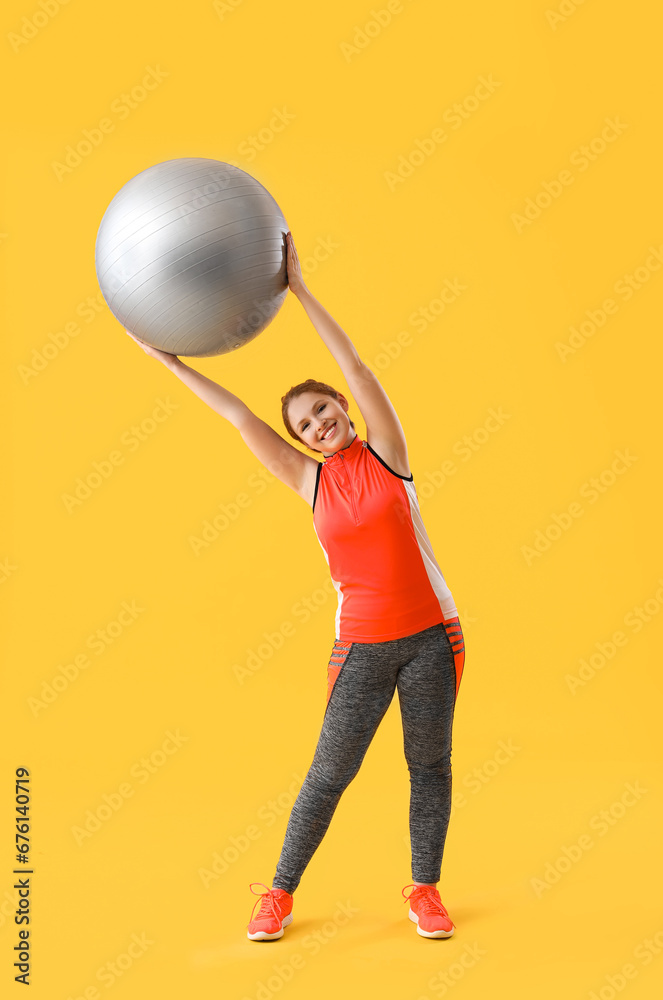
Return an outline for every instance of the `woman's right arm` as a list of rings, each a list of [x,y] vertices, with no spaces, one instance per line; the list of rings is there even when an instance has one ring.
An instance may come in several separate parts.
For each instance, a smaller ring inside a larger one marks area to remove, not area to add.
[[[286,441],[268,424],[256,415],[240,398],[184,363],[175,355],[158,350],[140,340],[127,330],[127,334],[138,343],[147,354],[159,360],[208,405],[237,428],[246,444],[268,470],[305,499],[313,464],[317,466],[317,461],[305,455]]]

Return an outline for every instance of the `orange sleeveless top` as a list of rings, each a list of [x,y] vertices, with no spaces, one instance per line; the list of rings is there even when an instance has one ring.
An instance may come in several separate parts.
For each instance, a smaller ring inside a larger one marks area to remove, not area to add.
[[[314,529],[324,553],[338,597],[335,625],[335,638],[342,641],[377,642],[404,637],[458,616],[454,600],[435,557],[421,517],[413,476],[405,477],[391,470],[369,444],[356,435],[351,444],[319,462],[312,507]]]

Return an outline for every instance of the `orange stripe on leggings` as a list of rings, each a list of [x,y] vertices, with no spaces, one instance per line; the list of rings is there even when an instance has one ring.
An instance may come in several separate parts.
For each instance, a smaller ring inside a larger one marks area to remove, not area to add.
[[[351,641],[342,643],[337,640],[334,644],[333,650],[327,668],[327,693],[326,702],[328,703],[335,683],[352,645]]]
[[[455,698],[457,698],[460,684],[464,667],[465,652],[464,639],[459,620],[457,617],[444,622],[445,629],[450,640],[454,657],[455,674],[456,678],[455,693]]]

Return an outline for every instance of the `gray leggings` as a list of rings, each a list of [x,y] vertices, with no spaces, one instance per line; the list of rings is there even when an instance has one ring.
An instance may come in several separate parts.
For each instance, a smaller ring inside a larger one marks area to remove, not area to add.
[[[377,643],[335,642],[328,668],[327,702],[321,732],[312,762],[290,814],[284,843],[272,885],[293,894],[305,869],[322,840],[342,794],[358,772],[366,752],[397,688],[403,725],[404,747],[411,785],[409,820],[414,882],[438,883],[451,806],[451,749],[454,708],[464,664],[464,640],[458,617],[406,637]]]

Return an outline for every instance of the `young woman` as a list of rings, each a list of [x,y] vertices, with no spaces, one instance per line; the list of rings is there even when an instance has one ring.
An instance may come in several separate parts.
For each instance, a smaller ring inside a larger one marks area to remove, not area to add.
[[[348,399],[329,385],[311,379],[292,387],[282,398],[282,416],[289,435],[323,461],[295,449],[236,396],[171,355],[136,340],[147,354],[161,360],[176,376],[235,427],[257,458],[311,507],[314,527],[338,595],[334,642],[327,670],[327,698],[321,731],[313,759],[290,816],[271,888],[259,882],[265,889],[257,915],[251,914],[247,934],[250,940],[279,939],[292,919],[293,895],[305,869],[324,836],[343,791],[354,778],[397,688],[411,789],[409,818],[413,882],[401,889],[420,936],[449,938],[455,930],[437,889],[451,806],[451,750],[454,709],[464,665],[464,639],[455,603],[433,553],[421,516],[402,427],[389,398],[346,334],[305,286],[291,233],[287,235],[287,271],[289,285],[341,369],[367,427],[365,440],[360,438],[349,415]]]

